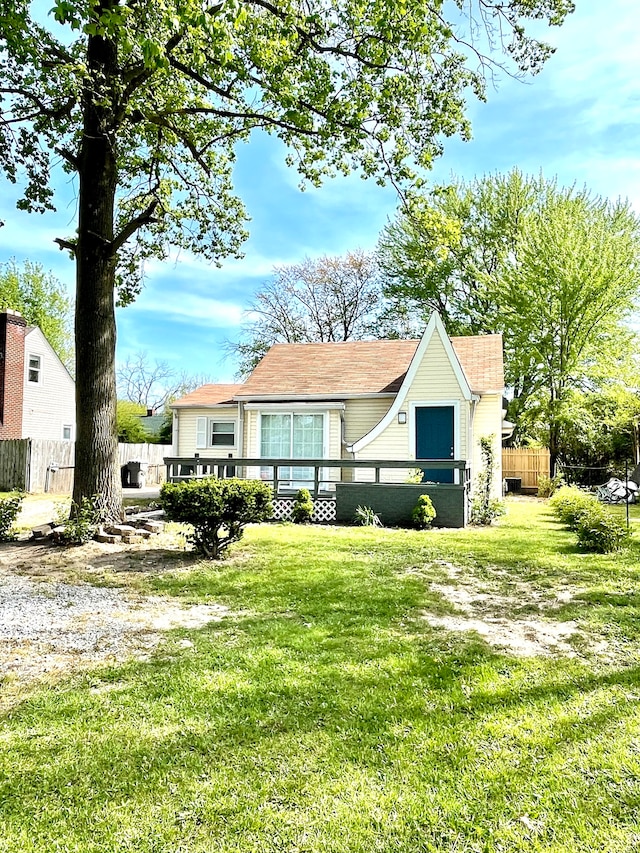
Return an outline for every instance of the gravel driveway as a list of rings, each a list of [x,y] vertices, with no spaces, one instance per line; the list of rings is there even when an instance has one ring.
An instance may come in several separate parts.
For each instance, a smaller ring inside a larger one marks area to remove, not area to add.
[[[51,545],[21,542],[0,544],[0,701],[4,684],[24,685],[35,680],[53,678],[76,669],[148,656],[169,629],[180,627],[196,628],[224,617],[227,608],[214,605],[184,606],[172,599],[155,596],[144,596],[126,587],[127,572],[158,572],[175,568],[176,548],[171,551],[160,537],[155,537],[155,548],[145,544],[134,546],[107,546],[92,542],[78,548],[62,548]],[[123,587],[97,586],[90,582],[93,573],[97,582],[123,572]]]

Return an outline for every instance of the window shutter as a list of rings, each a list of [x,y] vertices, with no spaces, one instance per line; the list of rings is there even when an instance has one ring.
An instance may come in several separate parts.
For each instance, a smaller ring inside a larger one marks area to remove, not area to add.
[[[196,449],[207,448],[207,417],[198,417],[196,425]]]

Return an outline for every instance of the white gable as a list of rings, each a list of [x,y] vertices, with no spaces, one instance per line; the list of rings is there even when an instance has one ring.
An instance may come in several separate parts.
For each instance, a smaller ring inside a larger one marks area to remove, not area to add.
[[[353,443],[348,449],[353,452],[358,452],[380,436],[388,427],[397,424],[397,414],[417,401],[460,400],[470,401],[473,397],[470,387],[439,315],[435,311],[431,317],[396,397],[389,410],[379,423],[368,433]]]

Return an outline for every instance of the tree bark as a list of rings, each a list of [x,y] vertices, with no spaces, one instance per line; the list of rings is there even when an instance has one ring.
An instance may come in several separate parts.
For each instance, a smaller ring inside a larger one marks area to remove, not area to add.
[[[116,333],[114,296],[116,259],[113,250],[115,193],[117,184],[117,153],[115,149],[114,116],[115,92],[109,90],[117,70],[117,51],[114,43],[100,36],[91,36],[88,41],[87,56],[90,82],[85,89],[83,131],[79,155],[79,220],[76,253],[76,304],[75,327],[76,355],[76,416],[77,420],[76,453],[73,501],[77,509],[84,498],[97,499],[105,520],[114,520],[120,517],[122,500],[117,448],[115,353]]]

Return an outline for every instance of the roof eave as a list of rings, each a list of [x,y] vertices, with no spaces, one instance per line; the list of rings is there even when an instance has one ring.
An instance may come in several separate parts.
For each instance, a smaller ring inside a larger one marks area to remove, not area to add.
[[[239,395],[233,399],[239,402],[249,402],[253,403],[266,402],[285,402],[308,401],[312,402],[335,401],[342,401],[346,399],[376,399],[381,397],[388,398],[394,398],[398,392],[378,392],[374,391],[360,392],[346,392],[331,394],[263,394]]]
[[[237,408],[237,403],[233,401],[229,402],[220,403],[202,402],[194,402],[182,403],[178,402],[169,404],[170,409],[193,408]]]

